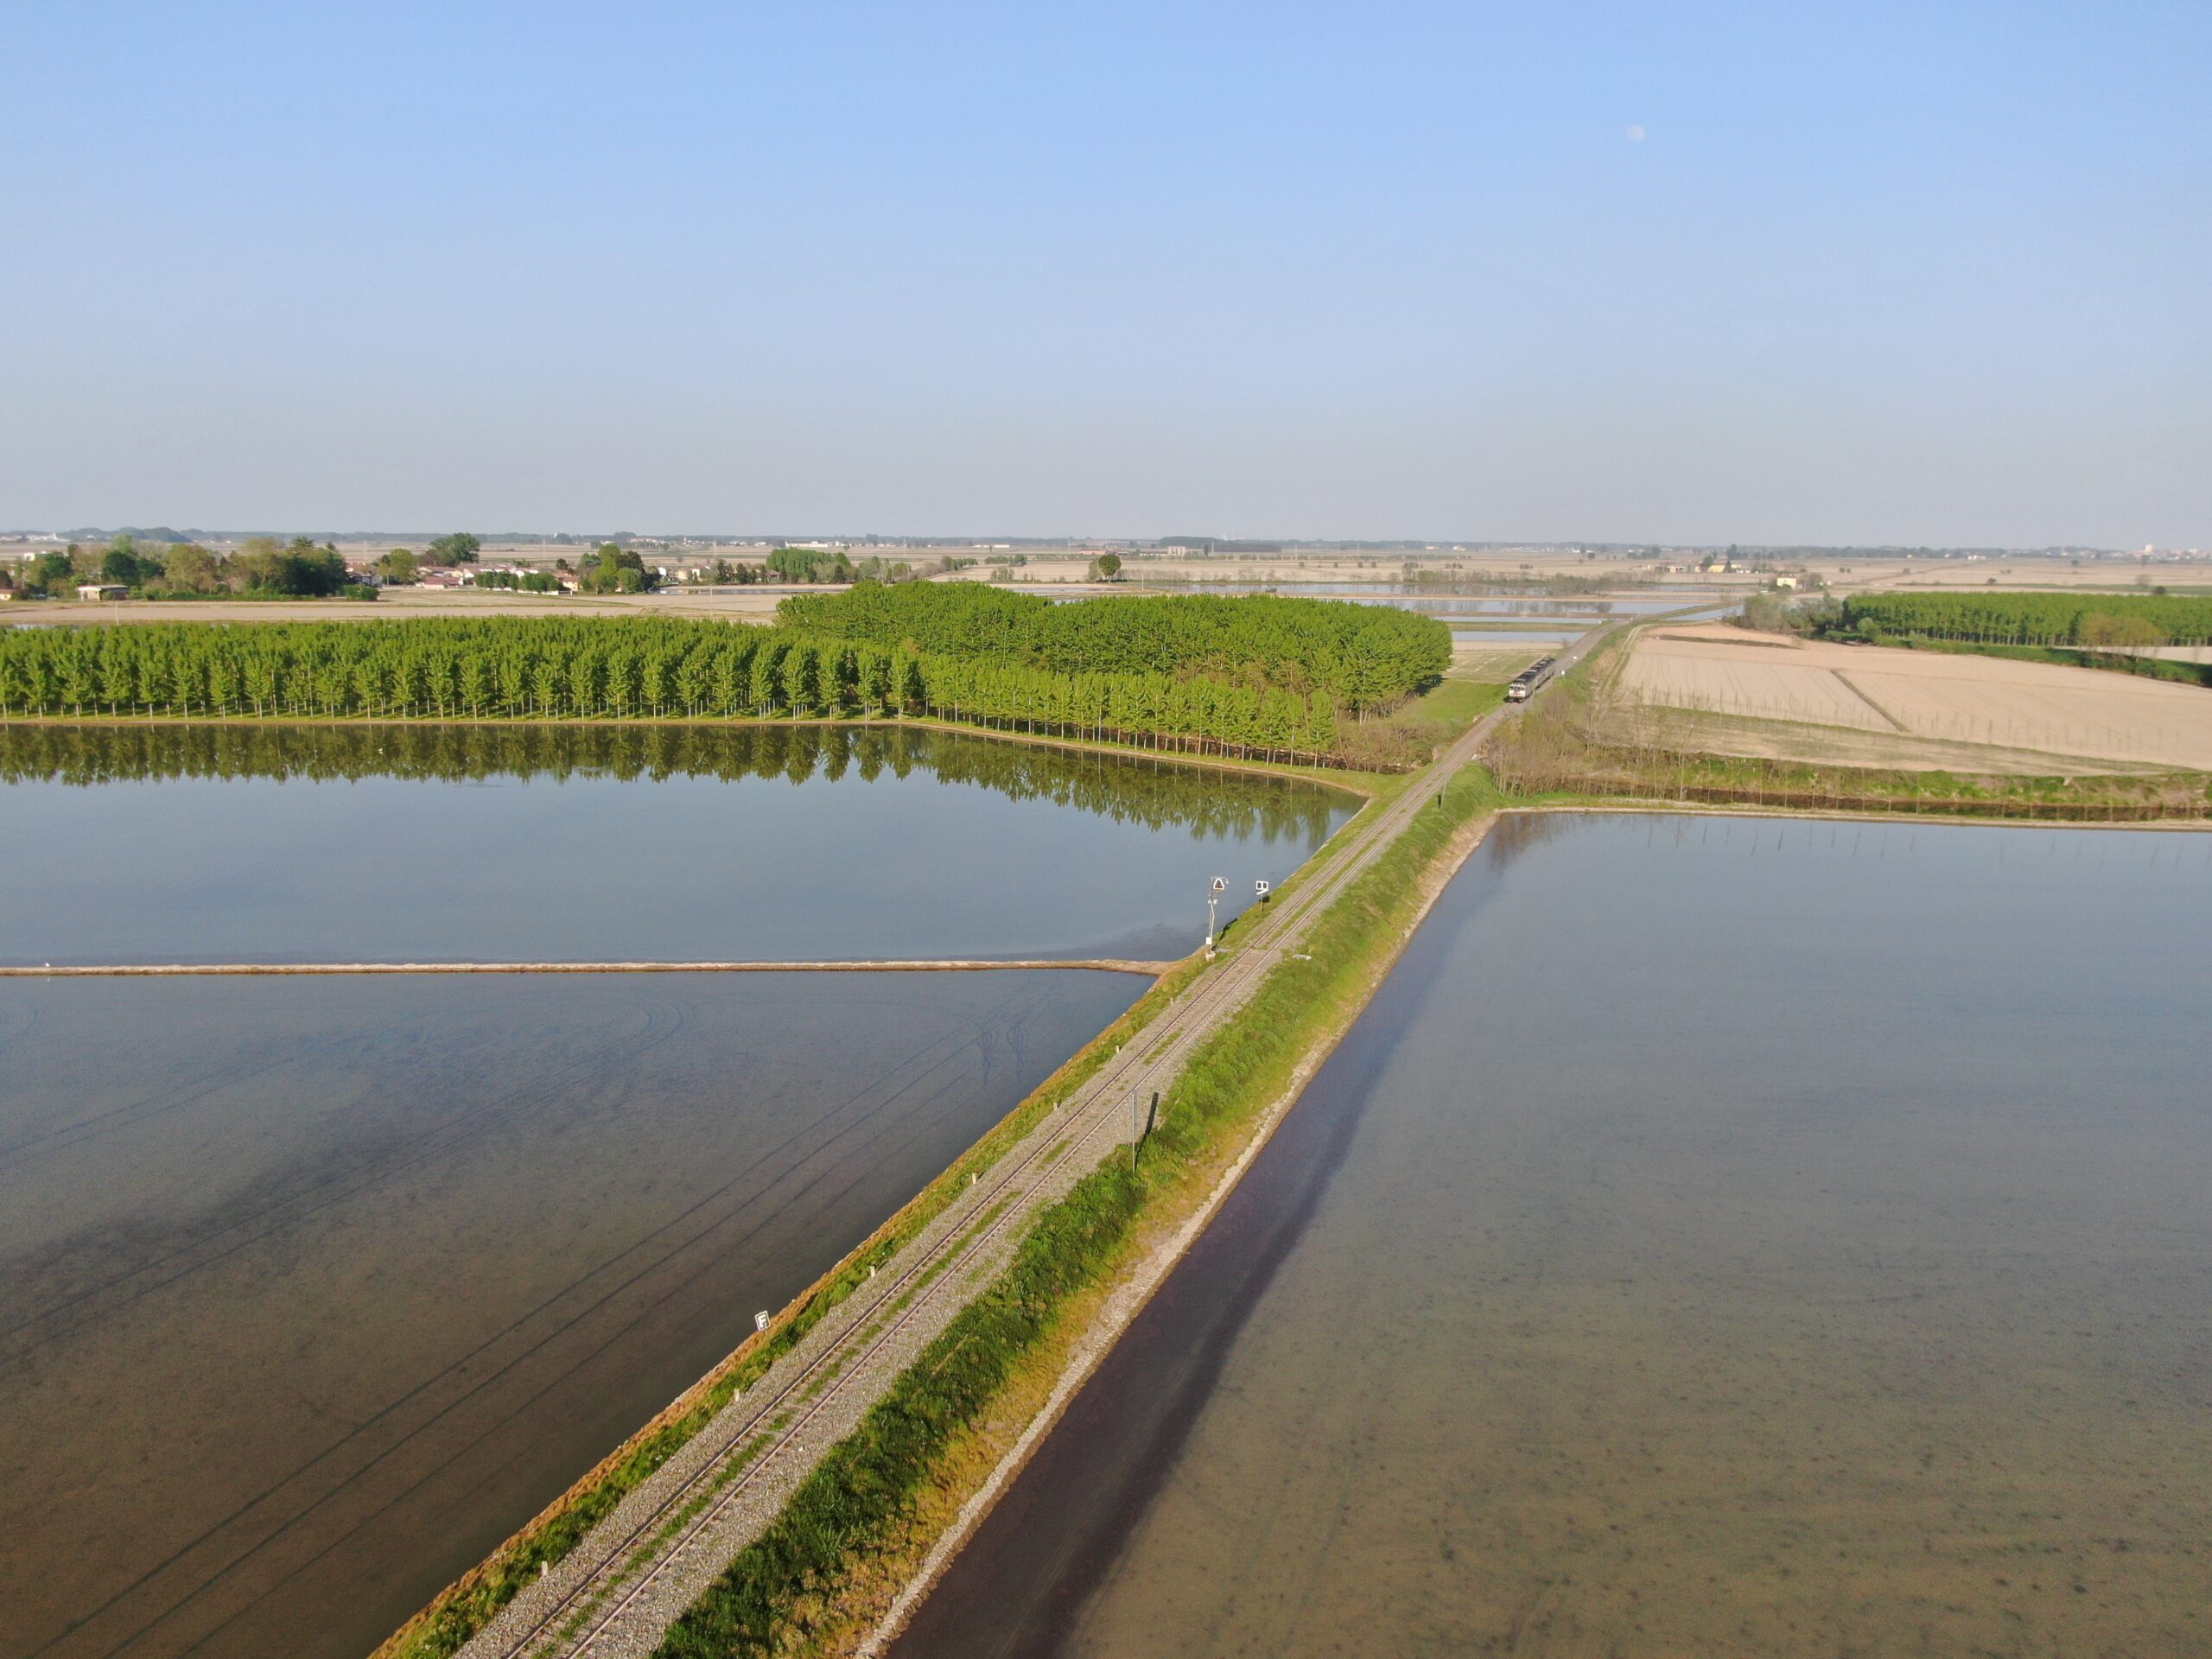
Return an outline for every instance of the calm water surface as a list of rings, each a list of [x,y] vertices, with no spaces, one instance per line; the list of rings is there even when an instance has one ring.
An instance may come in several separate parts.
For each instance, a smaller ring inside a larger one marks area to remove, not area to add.
[[[0,1656],[359,1656],[531,1515],[890,1214],[1144,989],[1136,976],[1062,974],[0,982]],[[1342,792],[928,734],[824,729],[35,728],[0,734],[0,820],[42,873],[0,890],[0,957],[23,961],[1180,954],[1202,933],[1205,880],[1287,875],[1351,809]]]
[[[2212,1649],[2212,1108],[2205,1087],[2212,842],[2202,836],[1557,817],[1503,824],[1453,885],[1375,1003],[1224,1210],[925,1607],[900,1653],[2200,1656]]]
[[[1280,881],[1357,808],[1357,797],[1298,782],[919,731],[834,728],[22,728],[0,734],[0,817],[13,847],[67,850],[0,891],[0,961],[13,963],[452,960],[813,960],[862,957],[1181,957],[1204,938],[1208,880],[1228,878],[1227,914],[1249,900],[1256,878]]]
[[[741,1340],[755,1309],[779,1307],[934,1175],[1144,988],[1135,976],[1056,974],[0,982],[0,1654],[359,1656]]]

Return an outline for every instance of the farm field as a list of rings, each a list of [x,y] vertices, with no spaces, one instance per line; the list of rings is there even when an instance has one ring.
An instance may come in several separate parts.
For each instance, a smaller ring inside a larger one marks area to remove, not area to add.
[[[2025,772],[2069,762],[2140,768],[2212,769],[2212,696],[2200,688],[2133,679],[2125,674],[1986,658],[1808,642],[1719,627],[1649,629],[1637,641],[1619,683],[1629,707],[1686,711],[1698,717],[1699,739],[1715,752],[1810,760],[1836,759],[1829,734],[1815,729],[1794,743],[1789,728],[1834,728],[1864,735],[1853,745],[1855,763],[1918,767],[1980,761],[1991,770]],[[1929,745],[1942,746],[1938,761]]]
[[[1446,671],[1446,678],[1497,683],[1508,683],[1541,656],[1560,649],[1556,641],[1536,639],[1525,645],[1465,645],[1455,641],[1451,666]]]

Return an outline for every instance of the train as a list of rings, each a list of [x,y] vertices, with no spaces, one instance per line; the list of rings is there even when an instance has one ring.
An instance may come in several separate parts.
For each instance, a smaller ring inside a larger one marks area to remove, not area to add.
[[[1517,702],[1526,701],[1552,677],[1557,659],[1554,657],[1546,655],[1522,672],[1508,685],[1505,695],[1507,701]]]

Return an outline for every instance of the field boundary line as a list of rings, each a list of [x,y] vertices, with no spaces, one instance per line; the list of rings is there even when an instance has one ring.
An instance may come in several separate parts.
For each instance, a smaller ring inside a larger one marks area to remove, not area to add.
[[[1910,728],[1849,677],[1840,668],[1828,670],[1834,678],[1888,723],[1899,734],[1913,735]]]

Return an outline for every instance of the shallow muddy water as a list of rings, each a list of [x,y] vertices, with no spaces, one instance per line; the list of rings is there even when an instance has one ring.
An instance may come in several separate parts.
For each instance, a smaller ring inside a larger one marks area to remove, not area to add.
[[[1069,973],[0,982],[0,1654],[360,1656],[743,1339],[756,1309],[779,1308],[899,1206],[1143,989],[1140,977]]]
[[[2212,838],[2139,833],[1629,817],[1507,819],[1452,887],[1386,986],[1241,1185],[922,1609],[901,1655],[2201,1655],[2212,1649],[2212,1109],[2205,1087]]]
[[[0,729],[0,816],[12,848],[41,849],[37,877],[0,890],[0,962],[700,960],[1183,956],[1203,940],[1209,880],[1226,878],[1224,920],[1251,899],[1255,879],[1281,881],[1357,806],[1357,797],[1302,782],[931,732],[882,728],[185,728]]]

